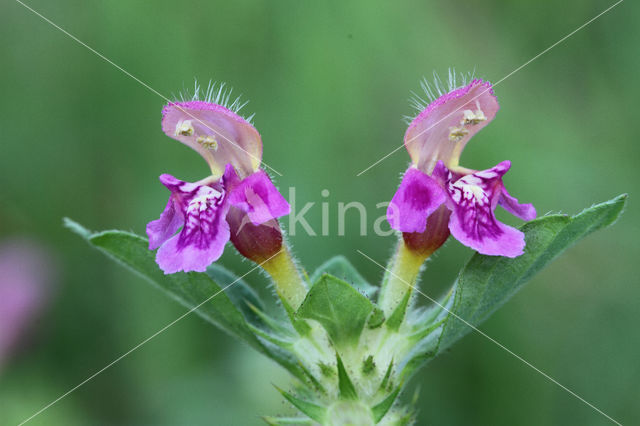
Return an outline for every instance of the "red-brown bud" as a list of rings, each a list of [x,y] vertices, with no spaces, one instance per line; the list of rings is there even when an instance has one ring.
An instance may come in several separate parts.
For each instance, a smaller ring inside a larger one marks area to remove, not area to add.
[[[272,219],[260,225],[254,225],[244,211],[238,208],[231,206],[227,216],[227,221],[230,226],[230,239],[237,251],[245,257],[257,263],[261,263],[271,258],[282,249],[283,238],[281,230],[276,219]]]
[[[423,232],[403,233],[403,239],[405,244],[408,249],[415,253],[427,256],[431,254],[441,247],[448,238],[450,234],[448,226],[451,211],[443,204],[430,215],[427,220],[426,230]]]

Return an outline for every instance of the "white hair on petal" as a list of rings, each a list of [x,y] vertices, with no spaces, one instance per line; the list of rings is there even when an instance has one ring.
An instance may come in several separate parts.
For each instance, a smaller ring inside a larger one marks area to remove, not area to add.
[[[205,91],[195,78],[193,92],[187,89],[180,92],[178,96],[174,96],[178,102],[201,101],[220,105],[239,115],[243,107],[247,105],[248,101],[242,101],[241,96],[232,97],[232,93],[233,89],[227,87],[226,83],[222,82],[217,82],[210,80]],[[241,116],[248,122],[252,124],[254,113],[249,116]]]
[[[411,90],[411,95],[409,99],[409,103],[412,108],[418,112],[413,115],[404,116],[403,119],[409,125],[415,118],[421,112],[431,103],[445,94],[457,89],[465,86],[475,78],[475,67],[472,72],[464,73],[456,73],[455,68],[449,68],[446,83],[442,79],[434,70],[432,81],[427,80],[424,76],[420,83],[422,91],[420,95]]]

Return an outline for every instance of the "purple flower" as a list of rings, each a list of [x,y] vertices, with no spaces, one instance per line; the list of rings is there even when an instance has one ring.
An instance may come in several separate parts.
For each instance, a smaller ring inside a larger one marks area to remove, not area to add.
[[[482,254],[515,257],[522,254],[525,243],[523,233],[498,221],[493,213],[498,204],[522,220],[533,220],[536,216],[535,208],[530,204],[521,204],[506,191],[501,178],[509,170],[511,163],[505,160],[491,169],[480,171],[471,170],[459,166],[459,157],[468,140],[494,118],[499,107],[489,82],[474,79],[470,84],[450,91],[432,102],[412,121],[405,135],[405,145],[411,156],[413,163],[406,172],[399,188],[390,203],[387,218],[393,228],[404,233],[405,242],[413,248],[421,244],[435,250],[445,241],[449,232],[462,243]],[[451,214],[445,214],[441,206],[445,207]],[[427,229],[433,223],[438,229]]]
[[[225,245],[230,238],[230,228],[228,213],[234,205],[252,225],[273,224],[279,233],[276,218],[286,215],[291,211],[288,203],[277,190],[266,173],[260,169],[262,146],[260,135],[249,122],[230,109],[218,104],[204,101],[169,103],[163,110],[162,128],[167,135],[193,148],[206,159],[214,175],[195,183],[185,182],[167,174],[160,175],[160,180],[171,192],[168,202],[160,218],[149,223],[146,230],[149,237],[149,249],[157,249],[156,261],[166,274],[182,271],[203,271],[221,256]],[[234,215],[233,229],[237,229],[235,218],[239,215]],[[235,232],[243,233],[241,228]]]

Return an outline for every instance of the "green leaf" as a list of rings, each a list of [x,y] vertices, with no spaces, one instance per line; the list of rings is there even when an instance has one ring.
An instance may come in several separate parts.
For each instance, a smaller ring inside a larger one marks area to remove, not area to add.
[[[429,336],[416,345],[411,351],[399,364],[400,376],[398,377],[402,380],[406,380],[413,372],[436,356],[438,352],[439,342],[439,336]]]
[[[406,292],[405,296],[391,314],[386,322],[386,326],[391,330],[397,331],[404,320],[406,311],[410,300],[411,292]]]
[[[233,283],[229,288],[225,290],[225,293],[236,307],[241,311],[247,321],[253,324],[262,324],[263,320],[256,310],[264,312],[264,305],[255,290],[248,285],[245,281],[238,277],[232,272],[220,265],[213,264],[208,267],[206,272],[213,281],[223,288]]]
[[[299,398],[295,397],[289,393],[275,386],[276,388],[283,396],[286,399],[293,405],[303,413],[310,417],[312,419],[320,423],[323,423],[326,415],[326,408],[308,401],[303,400]]]
[[[337,278],[324,273],[312,287],[296,314],[299,318],[316,320],[324,327],[333,343],[339,348],[357,345],[360,336],[368,316],[373,309],[373,305],[368,299],[347,283]]]
[[[382,381],[379,387],[378,392],[386,393],[391,384],[392,384],[390,379],[393,371],[394,362],[392,359],[388,366]]]
[[[291,324],[297,333],[301,336],[307,336],[311,333],[311,328],[309,324],[301,317],[297,317],[292,307],[284,299],[280,301],[289,319]]]
[[[166,275],[160,270],[155,261],[155,252],[148,250],[148,243],[145,238],[128,232],[113,230],[93,233],[70,219],[65,219],[65,225],[109,257],[145,279],[187,308],[192,309],[199,307],[194,311],[201,317],[232,335],[246,342],[255,349],[273,359],[299,379],[304,380],[306,376],[295,360],[291,353],[268,342],[259,339],[252,331],[247,323],[243,314],[233,303],[225,291],[237,284],[231,285],[228,289],[222,288],[205,273],[189,272]]]
[[[545,216],[525,224],[521,229],[525,233],[526,247],[523,255],[513,259],[475,254],[460,274],[454,286],[454,302],[451,310],[455,315],[449,314],[441,337],[438,353],[447,348],[471,330],[469,324],[476,326],[482,322],[514,295],[531,277],[580,239],[597,230],[612,224],[618,217],[623,209],[627,196],[622,195],[614,199],[594,206],[585,210],[576,216],[556,215]]]
[[[358,398],[357,392],[349,376],[339,355],[336,353],[337,362],[337,366],[339,385],[340,397],[343,399],[353,400],[357,400]]]
[[[372,407],[372,413],[374,417],[374,420],[376,424],[380,422],[390,409],[393,405],[401,389],[401,386],[398,386],[393,392],[382,401],[378,404]]]
[[[288,340],[278,335],[265,331],[260,328],[253,325],[249,323],[249,327],[254,333],[262,338],[267,341],[281,348],[286,350],[290,350],[293,348],[294,342],[293,340]]]
[[[298,361],[298,363],[301,369],[302,369],[306,376],[307,380],[306,384],[309,385],[320,393],[324,394],[327,392],[326,391],[320,382],[313,374],[310,370],[305,367],[301,361]]]
[[[85,237],[90,244],[161,289],[165,291],[173,298],[188,308],[192,308],[211,298],[196,310],[199,315],[231,334],[241,338],[253,345],[258,340],[248,328],[241,312],[236,308],[222,288],[204,273],[189,272],[166,275],[160,270],[155,261],[155,253],[149,250],[147,240],[137,235],[121,231],[107,231],[96,233],[91,233],[86,230],[81,231],[80,225],[76,224],[72,229]]]
[[[262,325],[271,332],[278,336],[283,340],[290,340],[296,336],[295,332],[290,323],[280,321],[276,318],[270,316],[263,311],[259,309],[254,305],[248,302],[249,307],[255,315],[259,317]]]
[[[345,257],[340,255],[330,259],[317,268],[311,277],[310,282],[314,283],[318,281],[323,273],[327,273],[349,283],[368,298],[372,298],[375,293],[379,288],[370,284],[369,284],[351,264]]]

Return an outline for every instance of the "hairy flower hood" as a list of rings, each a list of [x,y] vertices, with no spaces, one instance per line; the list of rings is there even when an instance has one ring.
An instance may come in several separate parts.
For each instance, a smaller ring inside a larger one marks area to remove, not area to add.
[[[461,152],[472,137],[494,119],[499,107],[497,100],[493,92],[491,83],[479,79],[475,79],[467,85],[450,91],[434,100],[420,112],[410,124],[404,136],[404,143],[414,165],[424,173],[431,174],[438,161],[443,161],[447,167],[456,166]]]
[[[208,163],[214,176],[221,176],[224,172],[226,164],[232,164],[242,178],[250,175],[259,169],[262,156],[262,141],[260,135],[251,123],[227,107],[214,103],[197,101],[173,102],[165,106],[162,112],[162,130],[168,136],[183,143],[198,152]]]

